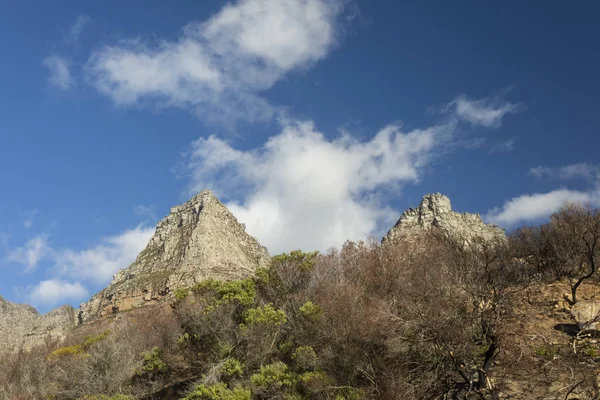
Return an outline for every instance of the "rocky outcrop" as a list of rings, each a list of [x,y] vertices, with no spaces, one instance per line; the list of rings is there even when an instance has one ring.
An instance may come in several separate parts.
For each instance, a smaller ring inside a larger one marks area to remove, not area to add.
[[[600,301],[594,300],[583,300],[585,301],[580,301],[571,307],[571,314],[573,318],[577,323],[581,331],[600,331]]]
[[[469,245],[479,239],[490,241],[505,240],[506,236],[504,230],[496,226],[483,223],[479,214],[459,213],[452,210],[450,199],[440,193],[426,194],[417,208],[411,208],[405,211],[394,226],[383,239],[382,243],[389,243],[407,235],[413,235],[434,228],[439,229],[442,233],[464,245]]]
[[[39,314],[32,306],[12,303],[5,300],[0,296],[0,352],[5,351],[15,351],[21,349],[27,350],[37,345],[43,344],[50,340],[62,340],[69,331],[77,324],[76,311],[71,307],[66,305],[51,311],[44,315]]]
[[[245,228],[210,191],[203,191],[182,205],[172,208],[169,215],[157,224],[155,233],[146,247],[130,266],[118,272],[109,286],[80,306],[79,323],[95,318],[157,302],[167,297],[177,288],[186,288],[206,279],[231,280],[243,278],[253,274],[256,269],[267,265],[269,258],[267,250],[258,243],[256,239],[246,233]]]

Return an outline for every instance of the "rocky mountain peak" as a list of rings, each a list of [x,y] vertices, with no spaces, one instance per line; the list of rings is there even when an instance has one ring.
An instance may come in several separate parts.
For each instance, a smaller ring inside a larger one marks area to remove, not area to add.
[[[97,294],[89,301],[81,305],[79,319],[82,322],[101,316],[157,302],[167,297],[177,288],[187,288],[205,279],[231,280],[244,278],[254,273],[257,268],[268,265],[269,257],[266,248],[260,245],[257,240],[245,232],[245,225],[240,223],[222,203],[208,189],[196,195],[186,202],[171,209],[169,215],[159,222],[154,233],[147,246],[130,266],[118,272],[108,287]]]
[[[39,314],[31,305],[13,303],[6,300],[0,296],[0,351],[5,350],[14,351],[20,349],[29,349],[47,340],[60,339],[76,325],[76,313],[73,307],[66,305],[51,311],[44,315]]]
[[[394,226],[383,239],[382,243],[391,242],[402,236],[416,234],[434,227],[441,230],[444,234],[466,245],[471,244],[476,237],[485,240],[502,240],[506,238],[504,230],[494,225],[485,224],[479,214],[459,213],[452,210],[450,199],[441,193],[431,193],[424,196],[417,208],[410,208],[404,211]]]

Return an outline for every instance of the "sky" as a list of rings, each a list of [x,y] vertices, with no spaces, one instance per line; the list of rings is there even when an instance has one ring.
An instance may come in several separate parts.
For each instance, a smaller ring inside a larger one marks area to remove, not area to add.
[[[77,305],[108,284],[114,273],[134,260],[153,234],[155,224],[174,207],[203,189],[211,189],[272,255],[298,249],[325,251],[344,242],[382,236],[408,207],[416,207],[425,193],[440,192],[450,197],[455,211],[480,213],[485,221],[508,229],[543,222],[567,200],[600,205],[597,109],[600,102],[600,27],[596,20],[600,7],[596,2],[481,2],[476,0],[412,2],[373,0],[309,0],[167,1],[40,2],[7,0],[0,11],[0,187],[0,294],[9,301],[32,304],[42,313],[62,304]]]

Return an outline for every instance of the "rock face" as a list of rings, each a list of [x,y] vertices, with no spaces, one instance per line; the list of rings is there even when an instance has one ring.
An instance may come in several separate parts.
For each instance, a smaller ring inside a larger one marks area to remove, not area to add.
[[[579,326],[581,331],[600,331],[600,301],[594,300],[578,301],[571,309],[572,316]]]
[[[130,266],[118,272],[109,286],[81,305],[78,318],[80,323],[95,318],[157,302],[166,297],[177,288],[186,288],[206,279],[231,280],[243,278],[253,274],[256,269],[267,265],[270,258],[266,249],[259,244],[256,239],[246,233],[245,228],[210,191],[203,191],[182,205],[172,208],[169,215],[157,224],[155,233],[146,247]]]
[[[34,308],[28,305],[11,303],[5,300],[0,295],[0,353],[3,351],[15,351],[21,349],[27,350],[37,345],[43,344],[48,340],[61,340],[77,324],[76,311],[71,307],[66,305],[51,311],[44,315],[39,314]]]
[[[394,226],[383,239],[382,243],[392,242],[397,239],[406,235],[412,235],[433,228],[439,229],[446,235],[464,245],[470,245],[478,238],[487,241],[506,240],[505,231],[497,226],[485,224],[479,214],[459,213],[452,210],[450,199],[439,193],[425,194],[417,208],[410,208],[404,212]]]

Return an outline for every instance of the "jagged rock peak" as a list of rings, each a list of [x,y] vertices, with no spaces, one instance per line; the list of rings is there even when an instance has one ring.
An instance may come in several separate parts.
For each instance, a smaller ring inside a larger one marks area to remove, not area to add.
[[[265,247],[261,246],[256,239],[245,232],[245,225],[239,222],[223,204],[208,189],[196,195],[186,202],[171,209],[169,215],[159,222],[154,233],[147,246],[130,266],[118,272],[109,286],[80,306],[80,322],[162,300],[177,288],[185,288],[207,279],[230,280],[243,278],[252,275],[257,268],[266,266],[270,258]]]
[[[51,311],[44,315],[42,315],[34,308],[29,305],[13,303],[6,300],[0,296],[0,353],[6,351],[11,352],[21,349],[28,350],[38,345],[43,344],[48,340],[62,340],[71,329],[76,326],[76,311],[71,307],[66,305]]]
[[[402,236],[415,234],[435,227],[439,229],[446,235],[466,245],[470,245],[476,237],[486,240],[502,240],[506,238],[504,230],[494,225],[485,224],[479,214],[459,213],[452,210],[450,199],[441,193],[431,193],[424,196],[417,208],[410,208],[404,212],[394,226],[383,239],[382,243],[391,242]]]

